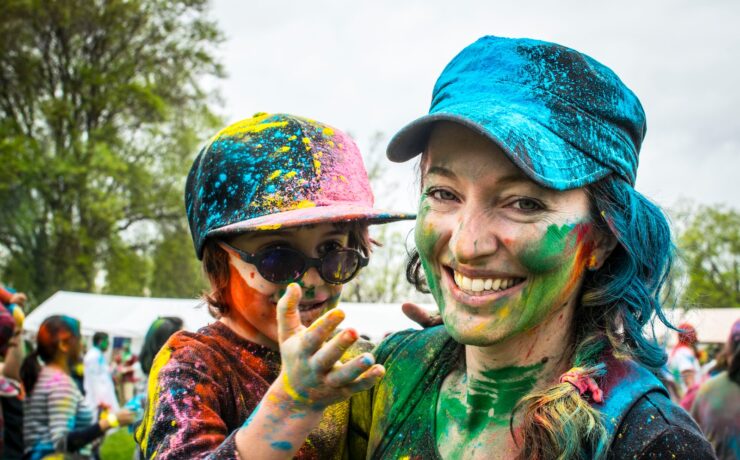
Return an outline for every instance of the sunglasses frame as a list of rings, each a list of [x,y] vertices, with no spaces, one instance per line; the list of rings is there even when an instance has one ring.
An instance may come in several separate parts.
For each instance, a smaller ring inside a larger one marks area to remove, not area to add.
[[[233,246],[223,241],[219,241],[219,244],[236,253],[242,260],[255,266],[262,277],[268,281],[275,284],[288,284],[300,280],[310,268],[315,268],[322,280],[329,284],[336,285],[340,285],[345,284],[354,279],[361,269],[368,265],[369,259],[362,254],[359,250],[351,248],[336,249],[328,252],[321,257],[315,258],[306,256],[303,252],[289,247],[273,248],[269,248],[261,250],[255,253],[249,253]],[[260,264],[263,258],[270,252],[276,250],[289,251],[294,253],[302,259],[304,263],[303,269],[296,279],[283,281],[272,281],[264,275],[260,269]],[[321,267],[325,258],[338,252],[341,253],[349,252],[354,253],[358,256],[358,266],[349,278],[339,282],[327,280],[322,272]]]

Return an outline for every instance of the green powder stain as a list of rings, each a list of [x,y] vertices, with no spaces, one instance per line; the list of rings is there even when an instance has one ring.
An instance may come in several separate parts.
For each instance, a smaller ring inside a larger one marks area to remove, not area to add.
[[[428,226],[425,230],[423,222],[430,209],[430,205],[425,203],[422,194],[422,201],[420,202],[415,231],[415,242],[420,258],[421,263],[429,289],[437,304],[440,311],[443,311],[445,303],[439,283],[441,277],[441,273],[436,272],[431,264],[428,256],[433,254],[434,247],[440,236],[439,234],[433,231]]]
[[[534,326],[549,312],[559,306],[552,304],[562,292],[575,268],[576,250],[575,252],[576,239],[573,234],[574,224],[567,224],[559,227],[553,224],[548,227],[546,232],[536,248],[525,250],[520,256],[521,264],[535,276],[530,277],[522,293],[520,304],[515,307],[521,312],[514,329],[519,332],[528,330]]]
[[[533,389],[544,366],[540,363],[529,366],[513,367],[483,371],[479,377],[468,382],[464,378],[458,386],[459,391],[452,389],[441,394],[437,416],[436,436],[438,442],[454,430],[463,433],[466,441],[471,441],[478,437],[486,428],[508,427],[512,412],[517,403]]]
[[[562,263],[562,255],[568,248],[568,243],[575,244],[575,240],[569,237],[576,224],[566,224],[559,227],[554,224],[548,226],[545,234],[540,241],[538,246],[524,251],[520,254],[520,259],[523,265],[530,271],[534,273],[540,273],[549,271],[555,268]]]

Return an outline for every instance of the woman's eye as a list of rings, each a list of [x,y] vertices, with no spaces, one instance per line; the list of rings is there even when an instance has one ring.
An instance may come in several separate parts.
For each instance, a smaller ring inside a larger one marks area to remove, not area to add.
[[[523,211],[534,211],[539,210],[545,208],[537,201],[532,199],[526,198],[522,198],[516,200],[513,204],[514,207]]]
[[[432,189],[427,192],[427,195],[433,198],[438,200],[445,201],[455,200],[456,196],[451,192],[447,190],[443,189]]]

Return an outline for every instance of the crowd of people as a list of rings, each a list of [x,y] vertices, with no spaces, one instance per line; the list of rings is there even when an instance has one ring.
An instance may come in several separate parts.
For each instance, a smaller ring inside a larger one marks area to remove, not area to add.
[[[400,130],[387,147],[388,158],[399,163],[420,156],[417,181],[421,194],[417,215],[376,209],[361,154],[350,136],[327,124],[295,115],[261,113],[226,127],[210,139],[193,162],[185,187],[185,207],[195,251],[211,287],[202,297],[216,321],[196,332],[185,331],[175,318],[163,318],[152,325],[138,360],[149,381],[145,393],[131,391],[133,358],[122,354],[123,393],[116,396],[110,367],[104,358],[110,338],[96,334],[83,360],[80,322],[67,316],[51,316],[41,324],[34,349],[16,375],[23,398],[23,458],[36,460],[59,453],[95,457],[95,444],[110,428],[134,424],[139,457],[160,459],[397,458],[610,459],[635,458],[722,459],[738,457],[740,429],[740,321],[734,325],[723,356],[709,376],[697,361],[696,334],[689,325],[679,325],[679,344],[667,354],[650,333],[649,322],[663,317],[661,292],[670,272],[675,250],[665,213],[634,188],[647,119],[638,98],[611,69],[578,51],[554,43],[486,36],[465,48],[447,66],[436,81],[430,111]],[[343,286],[368,265],[375,242],[368,233],[369,225],[416,218],[415,245],[406,270],[408,281],[433,296],[441,316],[428,318],[413,305],[404,306],[425,328],[394,333],[374,347],[351,329],[337,329],[345,316],[338,306]],[[12,341],[19,324],[9,312],[0,329]],[[75,381],[83,361],[82,383]],[[17,294],[7,302],[24,303]]]
[[[153,358],[169,337],[183,327],[183,321],[175,317],[158,318],[149,328],[137,361],[136,355],[127,356],[127,348],[121,347],[110,360],[106,355],[110,341],[108,334],[101,332],[95,333],[86,352],[79,321],[69,316],[53,315],[42,321],[29,355],[24,352],[26,347],[21,338],[24,315],[22,308],[27,299],[24,293],[14,293],[0,287],[0,311],[2,367],[0,374],[0,398],[3,402],[0,417],[0,457],[4,460],[27,459],[36,460],[53,458],[56,453],[66,458],[99,458],[99,448],[106,433],[115,428],[128,426],[140,420],[144,413],[145,389],[141,388],[136,392],[128,385],[134,381],[133,375],[141,375],[140,382],[145,383]]]

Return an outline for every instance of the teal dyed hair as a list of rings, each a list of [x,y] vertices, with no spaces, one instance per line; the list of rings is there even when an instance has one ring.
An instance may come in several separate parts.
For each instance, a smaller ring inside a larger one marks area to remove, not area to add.
[[[622,179],[611,176],[586,187],[592,206],[592,218],[600,232],[613,235],[618,243],[601,268],[586,275],[577,308],[572,366],[582,369],[582,373],[599,381],[607,372],[603,359],[609,354],[630,357],[648,367],[656,369],[665,364],[666,354],[653,335],[645,335],[645,326],[656,317],[672,328],[662,311],[661,295],[673,262],[675,251],[668,220],[661,210]],[[516,408],[522,415],[521,435],[517,441],[522,449],[518,459],[596,459],[595,452],[606,452],[607,435],[600,413],[567,382],[532,392],[524,398]]]
[[[593,207],[593,218],[602,232],[610,233],[617,239],[618,245],[600,269],[589,273],[584,281],[579,314],[588,321],[579,324],[580,337],[588,336],[595,332],[605,335],[615,352],[631,357],[649,368],[657,369],[665,363],[666,357],[665,351],[658,343],[653,334],[645,335],[646,325],[655,318],[672,328],[663,311],[661,297],[674,260],[675,249],[668,220],[662,210],[624,181],[613,176],[587,187]]]

